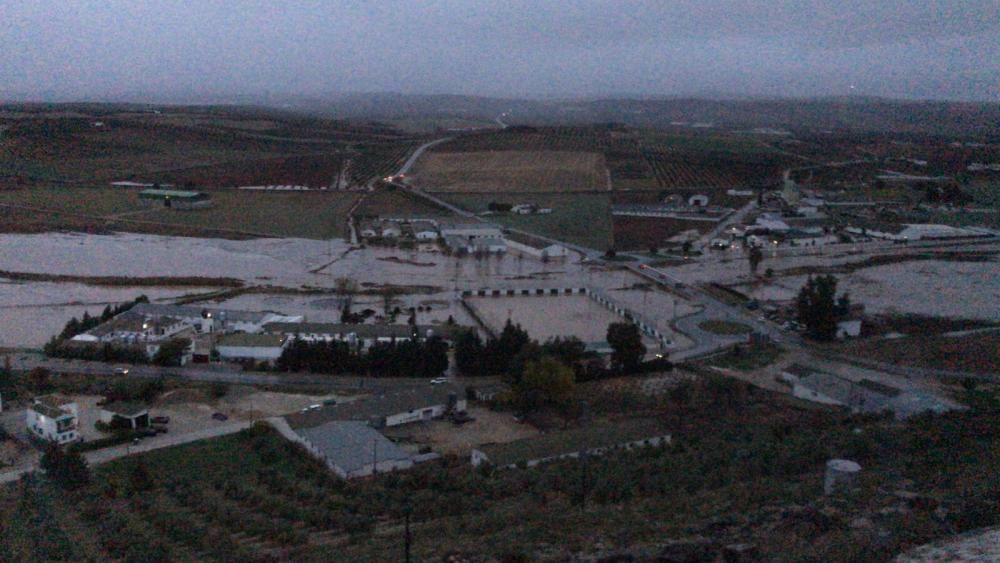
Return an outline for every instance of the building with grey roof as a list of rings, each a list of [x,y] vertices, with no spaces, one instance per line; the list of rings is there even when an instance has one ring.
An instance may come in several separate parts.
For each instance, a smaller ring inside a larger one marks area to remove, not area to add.
[[[384,436],[364,422],[356,421],[332,421],[309,428],[301,428],[294,430],[302,439],[305,446],[315,455],[326,462],[327,466],[339,476],[346,479],[371,475],[375,472],[383,472],[411,468],[414,462],[413,458]]]
[[[304,318],[300,315],[284,315],[280,313],[264,311],[242,311],[210,307],[144,303],[139,303],[132,307],[129,311],[148,316],[167,316],[180,319],[188,323],[198,332],[222,332],[226,333],[239,332],[257,333],[262,331],[263,326],[268,323],[277,322],[300,322]]]
[[[285,417],[291,428],[305,428],[318,426],[331,421],[356,421],[369,422],[376,427],[394,426],[414,422],[430,420],[440,417],[450,411],[461,412],[466,411],[467,405],[464,388],[449,384],[429,384],[389,390],[347,402],[341,402],[310,411],[292,414]]]

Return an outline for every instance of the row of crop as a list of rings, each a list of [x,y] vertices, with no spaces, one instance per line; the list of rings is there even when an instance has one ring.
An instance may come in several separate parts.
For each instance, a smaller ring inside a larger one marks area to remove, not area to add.
[[[736,185],[738,180],[721,168],[696,167],[681,161],[675,157],[665,158],[657,153],[645,152],[646,157],[655,174],[660,187],[667,188],[700,186],[711,187],[727,187]]]

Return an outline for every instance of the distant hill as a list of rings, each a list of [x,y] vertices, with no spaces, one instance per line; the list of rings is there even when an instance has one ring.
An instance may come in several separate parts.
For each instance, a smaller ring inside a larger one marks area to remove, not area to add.
[[[511,124],[573,124],[613,122],[640,127],[691,126],[695,124],[729,128],[772,127],[799,131],[824,129],[972,137],[984,140],[1000,140],[1000,103],[913,101],[858,97],[802,99],[761,99],[737,100],[682,98],[659,98],[548,100],[505,99],[452,95],[412,95],[377,93],[373,94],[355,94],[325,99],[303,99],[288,103],[285,108],[336,118],[383,120],[415,118],[458,118],[492,120],[506,111],[505,122]]]

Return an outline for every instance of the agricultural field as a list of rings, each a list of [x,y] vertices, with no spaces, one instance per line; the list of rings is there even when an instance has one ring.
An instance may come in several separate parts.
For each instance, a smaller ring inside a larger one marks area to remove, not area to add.
[[[409,510],[414,560],[444,560],[453,555],[464,560],[564,560],[620,553],[716,553],[725,545],[748,542],[764,560],[889,560],[902,549],[941,537],[996,524],[997,411],[956,412],[902,425],[868,417],[852,417],[824,408],[806,408],[736,382],[713,379],[682,384],[684,390],[653,398],[627,392],[603,392],[588,383],[578,388],[596,412],[640,411],[659,420],[673,436],[674,446],[615,453],[586,461],[565,460],[529,469],[498,471],[472,470],[466,457],[449,456],[404,472],[345,482],[332,477],[319,463],[263,425],[226,437],[126,457],[94,468],[91,484],[67,492],[38,476],[0,489],[0,558],[6,561],[53,560],[322,560],[381,561],[402,559],[405,515]],[[855,459],[864,466],[859,494],[833,498],[822,496],[823,464],[832,457]],[[879,535],[858,532],[853,523],[862,517],[885,532]],[[929,508],[896,494],[902,488],[913,497],[934,499]],[[665,541],[693,535],[713,538],[692,544]]]
[[[867,339],[833,345],[832,349],[847,357],[858,357],[895,365],[970,372],[988,374],[1000,373],[1000,332],[951,337],[936,335],[930,336],[916,335],[898,339]]]
[[[256,193],[237,190],[226,190],[212,193],[213,206],[209,208],[183,211],[160,208],[134,218],[160,223],[207,230],[227,230],[271,236],[318,239],[341,238],[345,237],[348,211],[361,194],[354,192],[274,192]]]
[[[448,153],[433,151],[422,157],[413,173],[414,181],[426,190],[433,192],[579,192],[608,190],[608,180],[603,155],[595,152],[580,152],[540,150],[536,151],[512,151]]]
[[[532,204],[552,209],[552,213],[544,215],[497,214],[490,216],[489,220],[504,226],[513,227],[602,251],[611,245],[611,220],[608,194],[596,193],[564,194],[506,194],[502,193],[484,194],[450,193],[444,196],[445,200],[462,208],[477,213],[487,211],[489,203],[494,201],[515,204]]]
[[[156,113],[117,106],[80,106],[69,112],[52,107],[33,106],[0,113],[0,128],[4,131],[0,147],[0,177],[9,177],[22,184],[56,180],[78,183],[102,183],[120,180],[203,184],[207,186],[238,184],[248,185],[304,183],[313,184],[328,183],[339,170],[339,160],[328,155],[350,153],[356,161],[352,173],[359,184],[389,172],[414,145],[415,141],[404,141],[401,133],[387,126],[341,122],[266,111],[256,112],[241,108],[197,108]]]
[[[201,189],[206,188],[252,186],[285,185],[303,186],[313,188],[324,188],[333,185],[347,157],[342,153],[326,154],[306,155],[274,158],[227,163],[159,173],[142,180],[149,182],[156,182]]]
[[[669,239],[687,231],[695,230],[701,233],[707,232],[716,226],[717,222],[707,221],[699,221],[684,219],[623,216],[614,216],[612,220],[612,224],[614,244],[617,250],[646,250],[654,247],[659,248],[667,245]]]
[[[484,152],[493,151],[524,151],[529,152],[552,151],[585,152],[602,154],[614,189],[655,189],[657,184],[652,171],[639,150],[639,142],[635,131],[617,127],[600,126],[588,127],[534,127],[518,126],[500,130],[493,130],[460,136],[433,148],[432,153]],[[606,184],[599,184],[598,189],[606,189]]]
[[[379,189],[364,195],[363,199],[354,212],[355,217],[367,217],[426,218],[440,220],[446,220],[455,216],[446,209],[437,207],[427,200],[402,190],[395,190]]]
[[[130,188],[98,188],[34,187],[0,191],[0,217],[4,217],[3,228],[9,232],[37,232],[47,230],[72,230],[88,232],[109,232],[114,231],[167,233],[209,236],[237,236],[260,235],[325,239],[344,236],[348,210],[361,195],[355,192],[251,192],[236,190],[212,191],[212,206],[206,209],[182,210],[143,207],[138,200],[138,190]]]

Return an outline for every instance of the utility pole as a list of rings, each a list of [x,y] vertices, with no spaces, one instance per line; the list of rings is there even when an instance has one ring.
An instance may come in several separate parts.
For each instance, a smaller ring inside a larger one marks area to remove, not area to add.
[[[377,441],[373,438],[373,460],[372,475],[374,478],[377,474]]]
[[[411,554],[412,538],[410,530],[410,519],[412,510],[412,506],[408,502],[404,509],[405,526],[404,545],[404,561],[407,563],[411,563]]]

